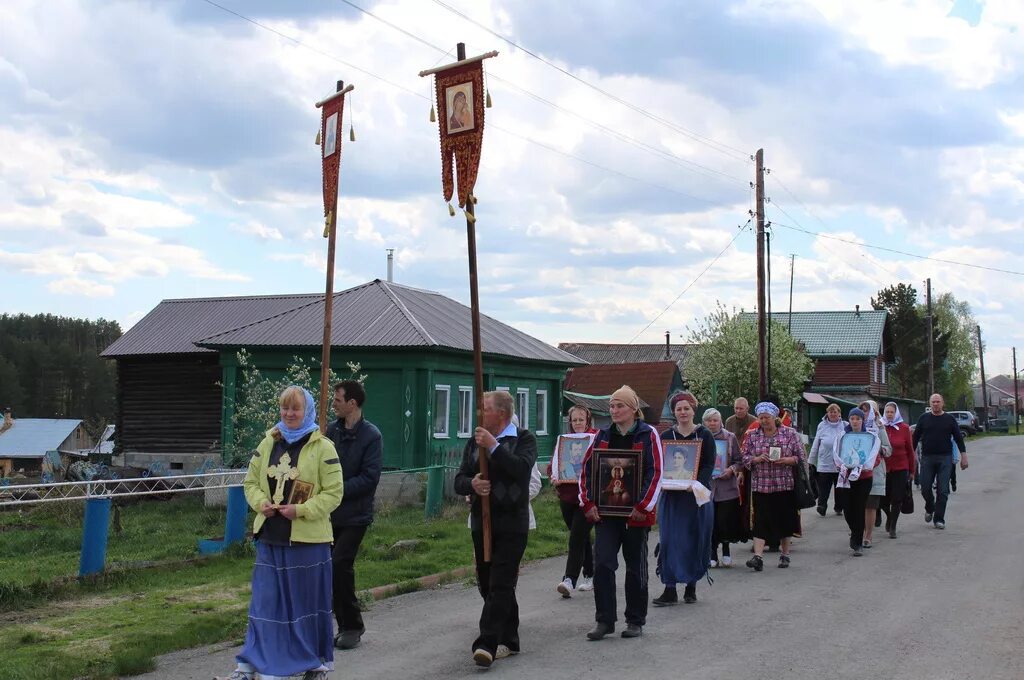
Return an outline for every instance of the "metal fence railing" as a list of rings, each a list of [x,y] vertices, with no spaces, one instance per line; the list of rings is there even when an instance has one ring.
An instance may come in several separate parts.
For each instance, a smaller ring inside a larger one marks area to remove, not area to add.
[[[239,486],[244,480],[246,469],[217,472],[185,475],[65,482],[46,482],[0,486],[0,507],[50,502],[85,500],[93,498],[114,498],[169,494]]]

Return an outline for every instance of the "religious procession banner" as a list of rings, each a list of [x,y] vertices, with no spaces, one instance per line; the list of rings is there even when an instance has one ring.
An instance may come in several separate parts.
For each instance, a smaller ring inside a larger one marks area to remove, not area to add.
[[[342,139],[341,134],[345,94],[353,89],[351,85],[316,104],[321,110],[321,124],[317,136],[317,144],[321,146],[322,166],[322,176],[325,223],[324,237],[328,237],[328,232],[333,212],[336,208],[338,192]]]
[[[431,108],[431,120],[439,122],[443,197],[449,204],[450,215],[456,214],[450,202],[455,195],[459,207],[464,208],[472,196],[480,162],[484,124],[485,99],[490,99],[485,94],[483,60],[497,55],[496,51],[461,60],[452,64],[420,72],[420,76],[434,75],[437,115]]]

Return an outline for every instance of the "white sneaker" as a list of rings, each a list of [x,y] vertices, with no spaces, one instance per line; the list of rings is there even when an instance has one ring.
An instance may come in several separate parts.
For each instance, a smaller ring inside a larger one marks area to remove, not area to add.
[[[496,649],[495,660],[499,659],[503,659],[513,655],[518,654],[518,652],[511,650],[507,645],[499,644]]]
[[[733,566],[732,565],[732,560],[731,556],[723,556],[721,560],[721,562],[722,566],[727,567]]]
[[[576,590],[581,591],[593,591],[593,581],[592,577],[582,576],[577,586]]]
[[[710,568],[716,568],[718,567],[718,563],[715,559],[711,559],[709,564]]]
[[[563,598],[570,598],[574,589],[571,578],[566,578],[556,586],[556,590],[561,594]]]

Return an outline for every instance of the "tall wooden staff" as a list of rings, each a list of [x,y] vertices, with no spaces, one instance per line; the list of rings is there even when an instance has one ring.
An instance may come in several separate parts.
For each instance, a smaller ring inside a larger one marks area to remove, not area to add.
[[[442,182],[444,195],[451,217],[456,212],[450,202],[455,192],[455,179],[453,175],[453,159],[458,183],[457,201],[460,207],[464,209],[466,221],[475,381],[476,421],[478,427],[483,421],[483,393],[484,389],[475,232],[475,197],[473,193],[479,166],[484,123],[485,93],[483,78],[483,60],[496,56],[498,52],[491,52],[466,59],[464,43],[457,43],[457,62],[419,72],[420,77],[434,75],[442,161]],[[489,496],[481,496],[484,562],[491,562],[491,524]],[[489,479],[489,451],[482,447],[477,447],[481,479]],[[435,112],[431,107],[431,121],[435,120]]]
[[[329,382],[333,303],[333,286],[335,255],[339,173],[340,169],[342,120],[345,94],[353,90],[353,85],[345,86],[344,81],[339,80],[334,94],[316,103],[316,107],[321,109],[321,124],[317,136],[317,143],[321,148],[325,221],[324,237],[328,239],[322,359],[318,421],[321,432],[326,431]]]

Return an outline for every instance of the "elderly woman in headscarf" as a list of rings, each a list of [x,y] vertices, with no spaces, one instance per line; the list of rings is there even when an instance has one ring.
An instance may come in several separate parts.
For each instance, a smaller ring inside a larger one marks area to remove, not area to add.
[[[872,400],[866,400],[861,404],[861,408],[865,413],[865,430],[873,433],[879,438],[880,448],[876,464],[872,471],[872,485],[868,498],[866,507],[865,526],[863,546],[867,548],[872,548],[873,528],[881,525],[881,516],[878,511],[884,502],[887,486],[887,459],[891,456],[892,450],[888,435],[876,402]]]
[[[252,457],[243,486],[247,502],[256,512],[253,532],[257,550],[253,576],[248,625],[244,645],[236,657],[237,667],[227,680],[274,680],[302,674],[303,680],[326,680],[333,667],[332,575],[330,514],[340,503],[344,490],[340,463],[334,445],[317,427],[314,401],[310,391],[291,385],[279,396],[280,420],[261,441]]]
[[[713,568],[719,564],[726,567],[731,566],[730,542],[746,542],[747,536],[743,526],[738,479],[742,469],[742,455],[738,440],[734,434],[723,427],[721,414],[717,409],[707,408],[702,417],[703,425],[710,431],[716,443],[716,460],[712,475],[712,498],[714,502],[714,515],[710,564]],[[720,441],[724,446],[726,455],[720,470],[717,451]],[[719,562],[718,549],[721,544],[721,559]]]
[[[713,525],[713,506],[709,501],[699,505],[693,490],[671,489],[666,485],[658,509],[660,544],[658,550],[657,572],[665,586],[664,592],[652,602],[659,607],[678,604],[677,583],[685,583],[684,603],[696,603],[696,582],[706,575],[710,560],[711,536]],[[662,442],[679,441],[700,441],[700,451],[695,480],[709,490],[715,461],[715,446],[713,434],[706,428],[693,422],[698,401],[689,391],[673,395],[670,404],[677,423],[661,435]]]
[[[743,465],[751,471],[754,554],[745,564],[756,571],[763,570],[763,554],[766,541],[779,541],[781,549],[779,568],[790,567],[791,537],[799,531],[799,516],[794,490],[794,466],[804,464],[804,447],[796,430],[778,424],[779,408],[771,402],[759,402],[754,409],[759,422],[758,427],[748,433],[743,445]]]
[[[916,459],[909,426],[904,422],[896,402],[887,402],[884,407],[882,422],[892,448],[892,455],[885,461],[886,469],[886,492],[883,508],[887,516],[886,529],[890,538],[897,539],[896,526],[913,477]]]

